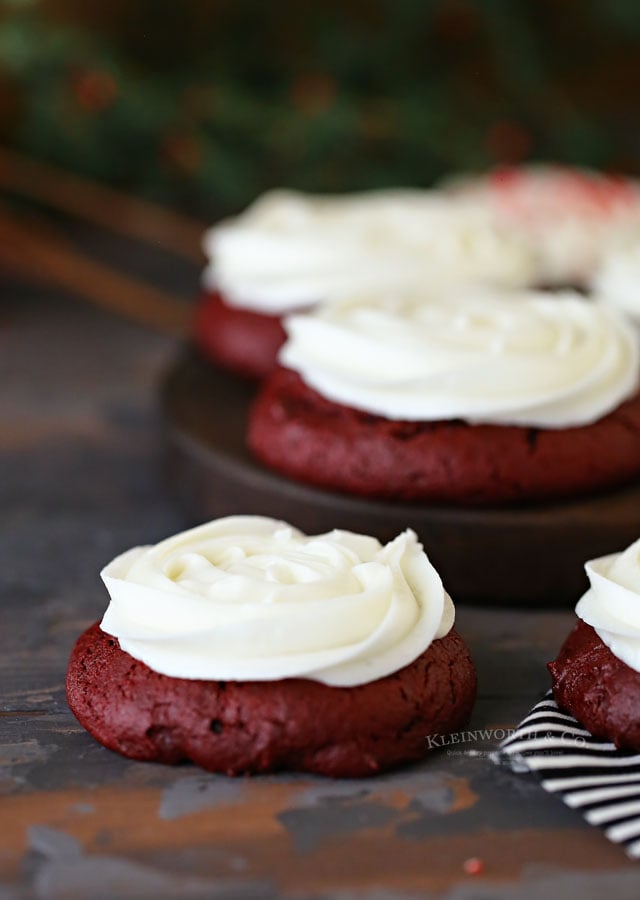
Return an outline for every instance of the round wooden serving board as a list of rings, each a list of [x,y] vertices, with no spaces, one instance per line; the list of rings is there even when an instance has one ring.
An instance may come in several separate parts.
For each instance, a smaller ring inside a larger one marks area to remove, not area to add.
[[[415,529],[454,600],[505,605],[571,606],[587,586],[583,565],[586,560],[623,549],[640,536],[640,483],[596,497],[548,505],[484,509],[470,509],[377,501],[322,491],[271,473],[252,458],[245,445],[245,423],[255,387],[214,368],[195,355],[186,355],[170,370],[162,387],[162,403],[167,429],[171,486],[193,523],[231,514],[258,514],[285,519],[311,535],[337,528],[376,535],[385,542],[407,527]]]

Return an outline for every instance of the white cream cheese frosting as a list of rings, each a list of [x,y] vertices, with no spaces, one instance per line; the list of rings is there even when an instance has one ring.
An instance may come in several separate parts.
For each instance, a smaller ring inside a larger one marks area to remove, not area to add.
[[[617,178],[597,172],[550,165],[541,165],[494,171],[485,176],[464,178],[452,181],[449,190],[463,204],[476,203],[482,208],[490,210],[504,226],[510,226],[523,240],[529,240],[536,251],[539,262],[538,284],[589,285],[601,262],[604,249],[623,240],[626,234],[640,225],[640,184],[629,178]]]
[[[594,299],[608,304],[623,311],[640,323],[640,227],[634,236],[634,240],[611,250],[604,258],[594,278],[593,289]]]
[[[206,288],[220,289],[227,303],[272,315],[330,300],[358,289],[402,282],[473,282],[492,285],[522,286],[532,283],[536,266],[531,246],[508,229],[498,225],[487,209],[457,204],[431,190],[378,190],[357,194],[314,196],[279,189],[262,196],[240,216],[223,222],[206,232],[204,246],[210,261],[203,278]]]
[[[213,680],[272,680],[298,676],[337,686],[354,686],[384,677],[411,663],[437,638],[445,636],[454,624],[454,607],[414,532],[407,530],[383,547],[375,538],[338,530],[309,537],[284,522],[256,516],[234,516],[215,520],[151,546],[134,548],[115,559],[100,573],[112,599],[101,623],[102,630],[118,638],[121,648],[156,671],[174,677]]]
[[[639,389],[640,351],[633,327],[612,309],[588,303],[572,292],[548,294],[534,292],[488,293],[477,291],[456,293],[435,303],[422,293],[400,292],[337,303],[304,315],[292,315],[285,322],[289,338],[280,352],[280,363],[299,372],[304,381],[327,399],[391,419],[421,421],[462,419],[468,422],[560,428],[589,424],[607,414]]]
[[[576,615],[594,628],[598,635],[615,656],[636,671],[640,672],[640,539],[623,552],[610,555],[588,562],[585,567],[590,583],[590,588],[576,605]]]

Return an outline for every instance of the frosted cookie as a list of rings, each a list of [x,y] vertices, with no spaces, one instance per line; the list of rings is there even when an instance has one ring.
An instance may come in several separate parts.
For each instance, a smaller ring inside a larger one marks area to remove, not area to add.
[[[442,302],[430,302],[424,294],[400,293],[383,298],[366,297],[286,320],[289,339],[281,352],[281,366],[264,385],[251,411],[248,440],[253,453],[265,464],[290,477],[327,489],[381,499],[488,505],[585,495],[640,477],[640,364],[638,342],[632,327],[612,310],[591,304],[570,293],[548,295],[532,292],[509,297],[462,291]]]
[[[414,533],[408,530],[384,547],[376,539],[339,530],[310,538],[283,522],[257,517],[231,517],[212,522],[149,547],[136,548],[115,559],[101,574],[112,598],[102,622],[89,628],[76,643],[68,667],[67,694],[70,707],[83,726],[104,746],[135,759],[174,763],[189,759],[208,770],[228,773],[301,770],[339,777],[362,777],[425,757],[430,749],[429,735],[451,733],[467,723],[475,697],[476,674],[465,644],[453,629],[454,607]]]
[[[203,278],[204,289],[194,324],[194,341],[207,357],[238,373],[260,378],[275,366],[277,349],[285,338],[279,322],[282,315],[328,303],[353,291],[409,283],[472,282],[493,285],[523,285],[531,282],[536,267],[529,244],[496,223],[490,213],[474,205],[464,207],[433,191],[407,189],[320,196],[282,190],[265,194],[238,217],[224,221],[206,233],[204,244],[209,263]]]
[[[563,645],[556,660],[548,665],[553,681],[553,692],[558,705],[569,712],[595,736],[612,741],[619,749],[640,751],[640,539],[623,552],[591,561],[585,565],[591,586],[575,608],[579,621]]]

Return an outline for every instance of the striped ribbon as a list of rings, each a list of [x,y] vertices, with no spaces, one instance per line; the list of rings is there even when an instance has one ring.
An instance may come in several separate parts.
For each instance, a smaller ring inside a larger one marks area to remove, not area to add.
[[[508,760],[514,771],[531,771],[538,776],[545,790],[558,795],[570,807],[579,810],[587,822],[602,829],[609,840],[622,845],[630,858],[640,858],[640,754],[617,750],[614,744],[594,737],[571,716],[560,711],[550,690],[500,747],[493,760],[497,762]]]

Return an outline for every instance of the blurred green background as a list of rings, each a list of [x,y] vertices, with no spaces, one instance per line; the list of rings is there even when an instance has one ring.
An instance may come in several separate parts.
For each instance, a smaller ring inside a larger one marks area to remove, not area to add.
[[[338,191],[390,185],[427,185],[453,170],[474,170],[501,163],[550,160],[640,174],[640,3],[635,0],[344,0],[261,2],[257,0],[126,0],[0,0],[0,141],[30,155],[147,196],[207,215],[236,210],[268,187],[282,184],[317,191]]]

